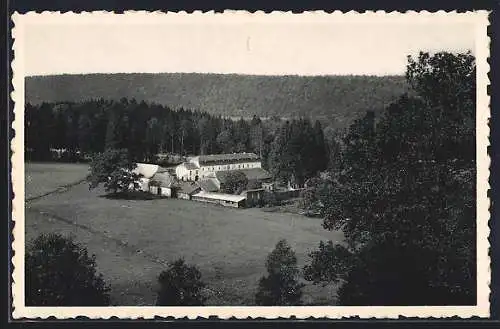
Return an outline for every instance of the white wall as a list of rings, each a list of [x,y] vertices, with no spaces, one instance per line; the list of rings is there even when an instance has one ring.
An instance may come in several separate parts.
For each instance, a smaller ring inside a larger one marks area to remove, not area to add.
[[[161,194],[162,196],[171,197],[172,193],[170,192],[172,192],[171,188],[163,187],[161,187]]]
[[[181,165],[176,167],[176,174],[178,178],[182,180],[184,178],[185,181],[194,181],[197,174],[200,178],[213,177],[214,172],[220,171],[239,170],[244,169],[261,168],[261,161],[255,161],[253,162],[237,163],[233,164],[215,165],[202,165],[199,169],[195,169],[191,170],[191,176],[189,171],[185,166]],[[198,164],[198,157],[191,159],[191,163]]]

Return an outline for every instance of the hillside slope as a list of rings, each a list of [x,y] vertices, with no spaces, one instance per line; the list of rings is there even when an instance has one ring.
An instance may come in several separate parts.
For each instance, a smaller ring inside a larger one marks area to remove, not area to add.
[[[79,101],[91,98],[119,99],[124,97],[167,105],[173,108],[183,107],[233,117],[258,115],[264,117],[275,115],[286,117],[306,115],[316,118],[329,119],[334,126],[345,126],[367,110],[371,109],[376,111],[389,103],[409,89],[403,76],[376,77],[372,76],[317,76],[313,77],[291,76],[257,76],[185,73],[143,74],[134,73],[132,74],[103,74],[40,76],[26,77],[26,101],[33,104],[44,102]]]

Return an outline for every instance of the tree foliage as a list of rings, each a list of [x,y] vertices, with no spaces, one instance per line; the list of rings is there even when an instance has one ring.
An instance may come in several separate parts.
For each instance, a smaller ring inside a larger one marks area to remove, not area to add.
[[[88,177],[89,185],[91,189],[103,184],[105,188],[106,192],[113,192],[113,193],[137,190],[139,187],[139,183],[140,175],[132,171],[138,166],[130,158],[127,149],[116,150],[118,149],[108,149],[104,152],[94,156],[90,165],[90,173]]]
[[[171,263],[170,262],[168,269],[160,273],[158,280],[160,286],[158,294],[157,303],[158,306],[203,306],[207,298],[203,295],[203,290],[205,286],[201,279],[201,272],[194,266],[187,265],[183,259],[179,259]]]
[[[301,301],[303,284],[299,283],[299,271],[297,267],[297,259],[294,252],[285,240],[280,240],[273,251],[269,255],[266,261],[266,267],[269,275],[260,278],[259,285],[255,298],[257,305],[262,305],[269,306],[276,305],[285,306],[300,305]]]
[[[340,165],[320,186],[328,191],[320,197],[319,207],[324,219],[324,227],[328,229],[342,229],[346,238],[348,251],[352,254],[349,266],[332,265],[330,260],[338,261],[344,248],[324,248],[312,254],[312,265],[306,268],[310,278],[331,281],[345,278],[346,282],[339,292],[340,305],[413,305],[474,304],[476,298],[475,219],[475,68],[473,55],[441,53],[432,56],[422,52],[416,60],[409,58],[406,76],[418,95],[412,97],[404,96],[389,106],[378,123],[371,112],[351,126],[345,138]]]
[[[86,249],[69,238],[64,237],[58,234],[42,234],[29,244],[26,252],[25,291],[26,305],[31,306],[106,306],[110,304],[109,288],[105,283],[101,275],[96,272],[95,255],[89,256]]]
[[[225,176],[225,181],[223,185],[222,183],[221,189],[224,193],[235,194],[239,194],[247,187],[248,183],[248,179],[246,175],[241,171],[235,170],[237,171],[228,171]]]
[[[289,182],[302,186],[308,178],[315,176],[318,172],[326,169],[328,164],[327,146],[324,137],[323,130],[320,123],[316,121],[313,128],[310,120],[303,118],[284,122],[278,130],[272,144],[269,159],[269,167],[274,177],[284,183]]]

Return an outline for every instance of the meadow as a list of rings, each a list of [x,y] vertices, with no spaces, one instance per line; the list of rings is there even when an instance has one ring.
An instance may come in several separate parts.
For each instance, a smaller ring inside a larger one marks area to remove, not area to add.
[[[26,196],[45,195],[26,202],[25,232],[28,241],[43,232],[57,232],[72,236],[87,247],[90,253],[96,254],[97,267],[111,287],[112,304],[117,305],[154,305],[156,297],[156,280],[160,272],[166,268],[167,262],[183,257],[187,262],[198,266],[207,285],[210,305],[252,305],[259,278],[266,274],[265,265],[266,257],[280,239],[286,239],[296,252],[300,268],[309,261],[308,253],[317,247],[321,240],[343,241],[342,233],[323,230],[320,219],[313,219],[294,214],[277,212],[265,212],[258,208],[246,209],[230,209],[219,206],[178,199],[132,200],[105,199],[103,190],[90,190],[85,182],[76,183],[87,175],[86,165],[26,164],[26,177],[32,177],[26,180]],[[322,305],[335,303],[335,286],[315,286],[306,282],[303,299],[306,304]]]

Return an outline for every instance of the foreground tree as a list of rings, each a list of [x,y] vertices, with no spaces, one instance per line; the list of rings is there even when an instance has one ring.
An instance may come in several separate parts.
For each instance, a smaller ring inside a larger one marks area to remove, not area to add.
[[[186,265],[183,259],[179,259],[169,265],[169,268],[161,273],[158,279],[160,287],[158,294],[157,303],[158,306],[203,306],[207,298],[203,295],[203,290],[205,286],[201,279],[201,272],[194,266]]]
[[[285,240],[280,240],[273,251],[269,255],[266,261],[266,267],[269,275],[260,278],[259,285],[255,298],[257,305],[273,306],[274,305],[286,306],[299,305],[301,304],[302,289],[304,285],[299,282],[299,271],[297,267],[297,259],[294,252]]]
[[[25,291],[26,305],[31,306],[109,306],[109,289],[106,285],[101,275],[96,272],[95,256],[89,256],[86,248],[59,234],[41,234],[27,247],[25,280],[26,286]]]
[[[339,290],[339,304],[346,305],[428,305],[474,304],[476,299],[475,172],[475,68],[473,55],[438,53],[433,56],[423,53],[416,60],[409,58],[407,78],[417,93],[416,97],[402,97],[387,108],[383,116],[376,125],[372,113],[352,125],[344,141],[345,147],[339,169],[320,185],[326,193],[317,193],[319,210],[324,218],[324,227],[328,229],[342,229],[348,245],[324,247],[311,254],[311,264],[305,267],[306,278],[315,282],[335,282],[342,279],[347,281]]]
[[[88,176],[89,186],[92,189],[102,184],[104,185],[106,192],[114,192],[112,193],[125,192],[131,190],[138,190],[140,175],[134,172],[134,170],[137,166],[135,162],[131,161],[127,150],[123,149],[119,150],[113,149],[108,149],[103,153],[97,154],[94,156],[90,165],[90,175]]]

